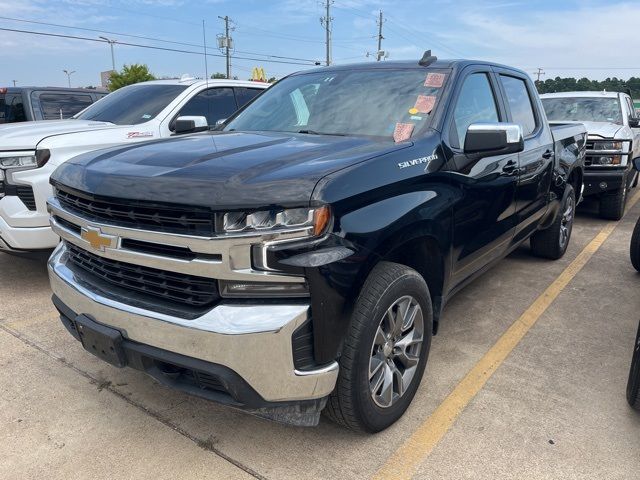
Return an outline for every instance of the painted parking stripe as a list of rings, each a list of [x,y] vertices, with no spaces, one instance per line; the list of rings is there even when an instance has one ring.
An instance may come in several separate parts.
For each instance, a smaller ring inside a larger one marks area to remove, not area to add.
[[[481,359],[475,365],[431,415],[418,428],[389,458],[373,477],[375,480],[398,479],[410,479],[435,447],[450,429],[467,406],[536,322],[569,283],[581,270],[607,239],[619,222],[608,222],[580,253],[512,325],[507,330]],[[628,203],[627,212],[640,198],[640,191]]]

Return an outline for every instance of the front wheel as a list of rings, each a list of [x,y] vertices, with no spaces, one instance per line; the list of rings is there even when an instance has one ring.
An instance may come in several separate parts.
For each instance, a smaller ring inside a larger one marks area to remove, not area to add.
[[[402,416],[410,404],[421,381],[429,352],[433,325],[432,305],[428,288],[422,276],[412,269],[403,265],[382,261],[371,272],[364,285],[356,302],[340,360],[340,371],[335,390],[330,397],[324,413],[332,420],[351,429],[374,433],[387,428]]]
[[[532,253],[537,256],[554,260],[561,258],[566,251],[570,240],[575,213],[575,193],[572,185],[567,185],[562,203],[557,217],[552,225],[546,229],[537,232],[532,235],[530,241]]]
[[[599,205],[600,215],[601,218],[611,220],[620,220],[624,213],[627,197],[627,191],[626,180],[624,180],[623,185],[620,189],[612,193],[606,193],[601,196]]]

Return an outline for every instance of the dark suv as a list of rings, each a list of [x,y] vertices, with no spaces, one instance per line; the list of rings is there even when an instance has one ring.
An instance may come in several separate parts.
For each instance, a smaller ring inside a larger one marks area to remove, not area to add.
[[[0,124],[42,120],[68,119],[101,98],[106,96],[108,92],[99,90],[46,87],[11,87],[9,88],[0,88]]]

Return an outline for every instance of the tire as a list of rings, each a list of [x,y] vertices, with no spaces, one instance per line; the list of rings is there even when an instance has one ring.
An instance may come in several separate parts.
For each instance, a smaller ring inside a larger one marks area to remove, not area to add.
[[[551,226],[544,230],[538,231],[531,236],[530,242],[532,253],[536,256],[553,260],[561,258],[566,252],[571,236],[573,223],[575,216],[575,193],[572,185],[567,185],[562,203],[556,219]]]
[[[630,246],[630,256],[631,262],[633,266],[636,270],[640,272],[640,220],[639,218],[635,225],[631,239]]]
[[[634,348],[627,386],[626,394],[629,405],[636,410],[640,411],[640,324],[639,324],[635,342]]]
[[[599,209],[601,218],[611,220],[620,220],[624,213],[627,197],[627,191],[626,180],[625,180],[622,187],[618,190],[612,193],[603,194],[600,198],[600,202]]]
[[[421,275],[411,268],[396,263],[380,262],[370,273],[356,301],[339,363],[340,368],[335,390],[331,395],[324,412],[331,420],[350,429],[372,433],[378,432],[390,426],[402,416],[410,404],[421,381],[429,354],[433,325],[432,303],[427,285]],[[403,327],[408,316],[403,316],[403,322],[394,322],[398,327],[395,336],[400,338],[397,342],[385,333],[392,331],[394,312],[401,316],[401,312],[415,312],[414,317],[408,325]],[[407,345],[408,354],[396,356],[400,343]],[[406,379],[407,383],[400,393],[400,378]],[[411,343],[419,337],[422,343]],[[405,368],[404,358],[410,366]],[[420,332],[420,317],[423,323]]]

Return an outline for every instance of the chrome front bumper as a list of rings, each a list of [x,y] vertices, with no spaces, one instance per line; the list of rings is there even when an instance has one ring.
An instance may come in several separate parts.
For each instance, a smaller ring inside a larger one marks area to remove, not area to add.
[[[125,339],[227,367],[242,377],[266,402],[285,402],[318,399],[329,395],[334,388],[338,372],[338,364],[334,362],[318,370],[298,371],[293,366],[292,333],[309,318],[309,304],[272,305],[220,304],[205,314],[193,320],[183,319],[121,303],[107,292],[97,291],[77,276],[66,265],[66,247],[61,243],[51,257],[48,264],[49,275],[53,293],[66,305],[76,313],[90,316],[100,323],[119,330]]]

